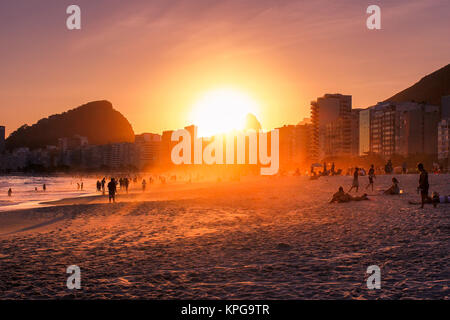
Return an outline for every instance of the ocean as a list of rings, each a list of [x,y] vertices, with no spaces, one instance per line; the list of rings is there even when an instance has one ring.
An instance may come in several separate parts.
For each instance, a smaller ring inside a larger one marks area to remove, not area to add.
[[[39,206],[41,202],[51,201],[66,198],[85,196],[95,194],[96,188],[96,179],[90,178],[64,177],[26,176],[0,176],[0,211],[6,211],[24,209]],[[83,190],[78,189],[77,183],[83,183]],[[10,187],[12,190],[12,196],[8,197],[8,191]],[[46,186],[46,191],[43,190],[44,183]]]

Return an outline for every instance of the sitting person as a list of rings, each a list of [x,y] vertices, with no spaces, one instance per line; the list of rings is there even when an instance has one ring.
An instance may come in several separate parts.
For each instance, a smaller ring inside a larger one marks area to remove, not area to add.
[[[329,202],[331,203],[335,202],[342,203],[353,201],[370,200],[367,198],[367,194],[363,194],[362,196],[356,196],[354,197],[349,194],[344,192],[343,187],[339,187],[339,191],[334,194],[332,200]]]
[[[399,183],[399,182],[394,176],[392,179],[392,186],[384,192],[384,194],[391,195],[396,195],[400,194],[400,190],[398,185]]]
[[[432,195],[432,203],[434,207],[436,207],[438,203],[450,203],[450,196],[440,196],[438,192],[433,192]]]

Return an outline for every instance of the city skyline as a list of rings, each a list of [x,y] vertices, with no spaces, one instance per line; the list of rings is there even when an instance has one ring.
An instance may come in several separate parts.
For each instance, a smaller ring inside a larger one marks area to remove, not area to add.
[[[266,130],[286,124],[296,124],[309,115],[309,102],[325,92],[352,94],[354,107],[369,107],[411,85],[430,72],[447,64],[450,45],[444,39],[449,26],[445,13],[448,3],[437,1],[399,1],[395,4],[379,1],[382,13],[382,30],[369,30],[365,27],[366,5],[351,1],[331,2],[265,1],[241,3],[236,1],[228,1],[211,4],[203,1],[167,3],[156,1],[150,4],[138,1],[127,4],[126,11],[119,2],[95,3],[77,1],[82,11],[82,30],[73,31],[65,29],[67,3],[37,4],[20,2],[0,4],[2,21],[9,26],[0,30],[0,35],[6,45],[2,55],[4,77],[0,80],[2,113],[2,125],[6,126],[7,135],[25,123],[31,125],[41,118],[93,100],[108,99],[132,123],[135,133],[155,132],[184,127],[195,103],[211,90],[230,87],[243,92],[258,102],[259,110],[258,119]],[[379,55],[380,49],[390,53],[389,57]],[[240,33],[236,32],[235,25],[239,25]]]

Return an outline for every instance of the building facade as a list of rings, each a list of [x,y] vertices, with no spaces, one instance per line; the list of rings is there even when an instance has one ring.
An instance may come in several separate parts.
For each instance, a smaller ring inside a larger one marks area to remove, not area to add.
[[[149,133],[145,133],[143,134],[135,136],[135,143],[137,148],[138,156],[138,167],[141,169],[148,168],[160,164],[160,157],[161,151],[162,139],[161,135],[157,134]]]
[[[310,124],[305,124],[301,125],[288,125],[278,128],[279,134],[279,154],[280,168],[285,169],[295,169],[301,167],[309,167],[309,166],[313,160],[311,155],[312,145],[313,126]]]
[[[311,101],[311,120],[313,127],[312,145],[313,143],[312,153],[313,157],[318,160],[328,157],[351,156],[359,146],[353,140],[359,133],[352,129],[352,126],[359,126],[357,119],[353,121],[352,110],[352,96],[339,94],[326,94],[322,97],[320,97],[315,101]]]
[[[446,96],[443,96],[441,99],[441,115],[442,119],[450,119],[450,95]]]
[[[439,106],[428,105],[411,102],[394,103],[390,102],[382,102],[360,112],[359,119],[360,126],[359,130],[360,134],[360,155],[369,153],[378,154],[386,158],[388,158],[395,154],[405,156],[422,154],[433,155],[437,155],[437,134],[438,124],[440,120],[440,110]]]
[[[369,109],[364,109],[359,112],[359,155],[362,156],[366,155],[371,152],[370,151],[370,118],[371,110]]]
[[[4,152],[5,150],[5,128],[4,126],[0,126],[0,154]]]
[[[448,171],[450,168],[450,118],[445,118],[447,119],[443,119],[439,122],[438,131],[438,160],[441,166],[445,168]]]

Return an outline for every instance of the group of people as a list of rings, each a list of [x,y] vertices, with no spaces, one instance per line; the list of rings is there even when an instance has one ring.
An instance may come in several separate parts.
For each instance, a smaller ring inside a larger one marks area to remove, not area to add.
[[[98,192],[105,194],[106,189],[108,190],[109,202],[115,202],[118,187],[119,185],[119,189],[125,189],[125,191],[128,195],[129,188],[131,181],[137,184],[137,176],[133,179],[126,177],[117,179],[112,176],[107,184],[106,181],[106,177],[103,177],[102,181],[98,180],[96,184]],[[144,178],[141,183],[142,191],[146,192],[147,180]],[[153,184],[154,181],[152,177],[149,178],[149,184]]]
[[[439,203],[450,203],[450,196],[440,196],[438,192],[433,192],[432,197],[429,197],[429,188],[428,173],[425,169],[423,164],[419,163],[417,167],[420,174],[419,179],[419,184],[417,191],[421,196],[421,208],[424,208],[424,204],[433,204],[434,208]],[[348,193],[345,193],[343,187],[339,187],[339,190],[333,196],[331,203],[335,202],[339,202],[339,203],[352,201],[369,200],[366,193],[359,197],[354,197],[349,194],[354,188],[358,193],[359,185],[359,168],[355,168],[353,175],[353,181]],[[399,182],[396,177],[392,177],[392,186],[383,192],[385,195],[397,195],[401,193],[399,185]],[[369,182],[366,188],[367,190],[370,186],[373,192],[375,173],[374,165],[371,166],[368,172],[368,176]],[[412,204],[420,204],[413,202],[409,201]],[[389,165],[390,159],[388,163]]]
[[[8,197],[12,197],[13,192],[12,188],[9,188],[7,193]],[[45,183],[44,185],[43,183],[42,188],[42,190],[45,192],[47,188]],[[38,190],[38,187],[34,187],[36,188],[34,189],[37,193]]]
[[[319,175],[316,173],[314,169],[314,165],[311,166],[310,173],[311,177],[317,178],[320,176],[330,176],[341,175],[342,171],[342,169],[340,169],[336,170],[334,161],[333,161],[329,170],[326,162],[324,162],[323,167],[323,171],[319,172]],[[299,169],[296,170],[299,172]]]

